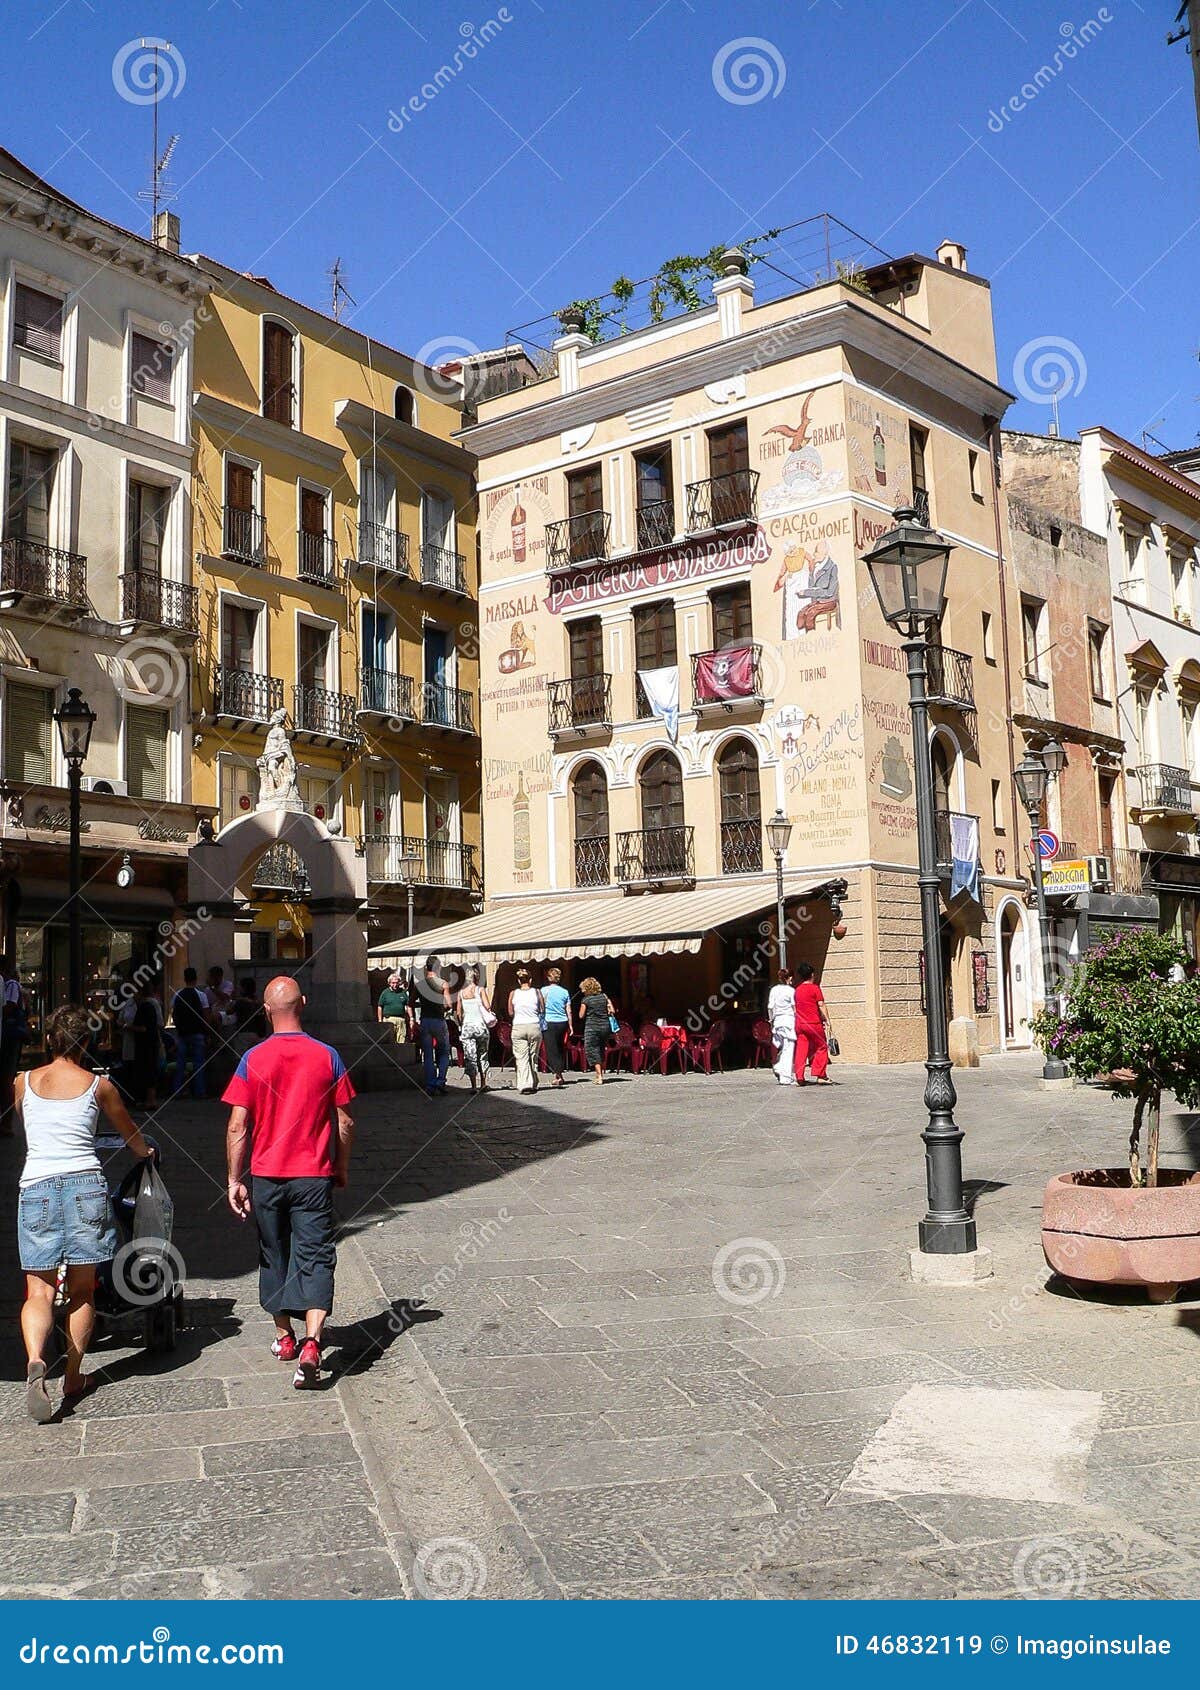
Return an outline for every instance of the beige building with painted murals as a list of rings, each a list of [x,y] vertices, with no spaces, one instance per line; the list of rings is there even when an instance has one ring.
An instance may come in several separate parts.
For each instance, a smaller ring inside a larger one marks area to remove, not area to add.
[[[565,312],[545,379],[483,402],[462,440],[479,457],[481,704],[486,912],[421,938],[444,959],[479,958],[507,989],[514,960],[561,961],[568,984],[596,973],[629,1021],[722,1014],[744,1035],[761,1009],[774,967],[775,875],[765,824],[779,807],[793,825],[785,865],[789,960],[816,964],[845,1057],[862,1062],[918,1058],[925,1049],[911,732],[903,654],[881,617],[861,557],[910,500],[954,543],[942,651],[932,666],[933,740],[952,1012],[989,1048],[998,1045],[996,905],[1003,892],[1020,891],[1008,730],[1011,693],[991,444],[1010,396],[997,384],[989,289],[950,242],[937,254],[878,263],[771,301],[755,300],[758,268],[734,253],[703,308],[603,340]],[[982,869],[966,890],[951,886],[951,833]]]

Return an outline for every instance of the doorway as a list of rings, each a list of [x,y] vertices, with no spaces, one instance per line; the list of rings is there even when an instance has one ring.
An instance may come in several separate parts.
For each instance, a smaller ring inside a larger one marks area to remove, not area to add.
[[[1023,910],[1011,899],[1003,907],[998,917],[999,973],[1002,989],[1002,1047],[1007,1048],[1028,1048],[1030,1043],[1029,1031],[1024,1024],[1030,1013],[1029,988],[1029,964],[1027,931]]]

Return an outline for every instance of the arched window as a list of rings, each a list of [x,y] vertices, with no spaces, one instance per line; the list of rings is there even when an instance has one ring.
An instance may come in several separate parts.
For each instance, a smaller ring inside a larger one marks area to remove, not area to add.
[[[396,419],[410,425],[415,425],[415,399],[413,393],[406,387],[402,385],[397,385],[394,398],[394,415]]]
[[[762,868],[762,824],[758,758],[753,745],[745,738],[735,738],[724,746],[717,761],[720,805],[722,869],[724,873],[760,872]]]
[[[690,830],[684,826],[684,808],[681,770],[678,761],[670,752],[660,750],[643,763],[639,776],[642,834],[643,875],[637,878],[653,879],[658,876],[681,876],[691,873]]]
[[[577,771],[572,782],[574,821],[574,879],[576,886],[604,886],[610,882],[610,857],[608,791],[605,774],[599,763],[592,761],[582,765]]]
[[[263,416],[290,427],[298,426],[298,380],[297,355],[298,337],[290,325],[278,320],[264,319],[262,334],[262,361],[261,384]]]

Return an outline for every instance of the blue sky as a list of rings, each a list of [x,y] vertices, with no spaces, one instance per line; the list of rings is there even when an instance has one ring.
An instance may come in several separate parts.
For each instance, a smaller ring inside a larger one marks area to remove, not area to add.
[[[1164,45],[1175,0],[905,0],[796,0],[732,7],[693,0],[508,0],[342,0],[341,4],[247,0],[9,0],[5,144],[73,196],[125,226],[144,227],[151,119],[139,96],[135,43],[147,36],[172,42],[171,92],[159,105],[163,133],[182,135],[171,166],[185,247],[269,276],[284,292],[324,305],[329,263],[341,256],[361,327],[405,349],[499,344],[509,328],[606,287],[617,274],[648,275],[666,258],[828,210],[895,255],[957,238],[993,286],[1001,382],[1031,390],[1064,377],[1063,432],[1102,421],[1137,441],[1145,428],[1174,448],[1200,435],[1200,371],[1193,308],[1200,224],[1200,153],[1186,51]],[[461,45],[489,37],[417,111],[411,103]],[[1007,416],[1009,425],[1043,429],[1046,405],[1021,398]],[[1054,70],[1018,111],[1008,105],[1046,64]]]

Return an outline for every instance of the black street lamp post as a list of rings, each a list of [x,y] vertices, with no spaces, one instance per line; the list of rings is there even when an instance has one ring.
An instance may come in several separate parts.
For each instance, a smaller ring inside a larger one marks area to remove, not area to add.
[[[1049,1007],[1053,990],[1057,984],[1057,972],[1053,960],[1052,938],[1049,928],[1040,842],[1042,809],[1050,780],[1057,778],[1065,765],[1065,751],[1061,744],[1051,739],[1039,748],[1028,749],[1022,763],[1014,770],[1014,778],[1020,798],[1029,818],[1032,840],[1032,871],[1038,916],[1044,1002]],[[1067,1069],[1059,1059],[1047,1054],[1041,1074],[1044,1080],[1060,1080],[1066,1077]]]
[[[404,852],[400,859],[400,870],[407,894],[407,935],[411,938],[414,927],[414,913],[415,887],[419,883],[424,866],[422,855],[416,851],[410,850]]]
[[[936,1256],[968,1255],[977,1249],[976,1225],[964,1202],[961,1150],[962,1134],[953,1117],[957,1099],[949,1059],[942,949],[940,939],[941,915],[932,769],[928,730],[927,651],[930,630],[941,623],[945,607],[945,583],[951,545],[939,534],[920,523],[913,508],[903,507],[894,513],[897,526],[864,557],[885,620],[904,635],[913,727],[920,897],[926,985],[927,1073],[924,1102],[930,1117],[922,1135],[926,1150],[927,1213],[919,1225],[919,1251]]]
[[[82,767],[88,752],[91,734],[96,717],[84,700],[78,687],[71,687],[64,702],[55,713],[64,759],[67,765],[69,790],[69,888],[68,911],[69,946],[68,991],[72,1004],[82,1005],[84,1000],[82,916],[80,905],[81,881],[81,793]]]
[[[790,839],[792,824],[778,807],[766,826],[768,843],[775,860],[776,871],[778,967],[787,967],[787,945],[785,931],[785,902],[783,872],[784,859]]]

